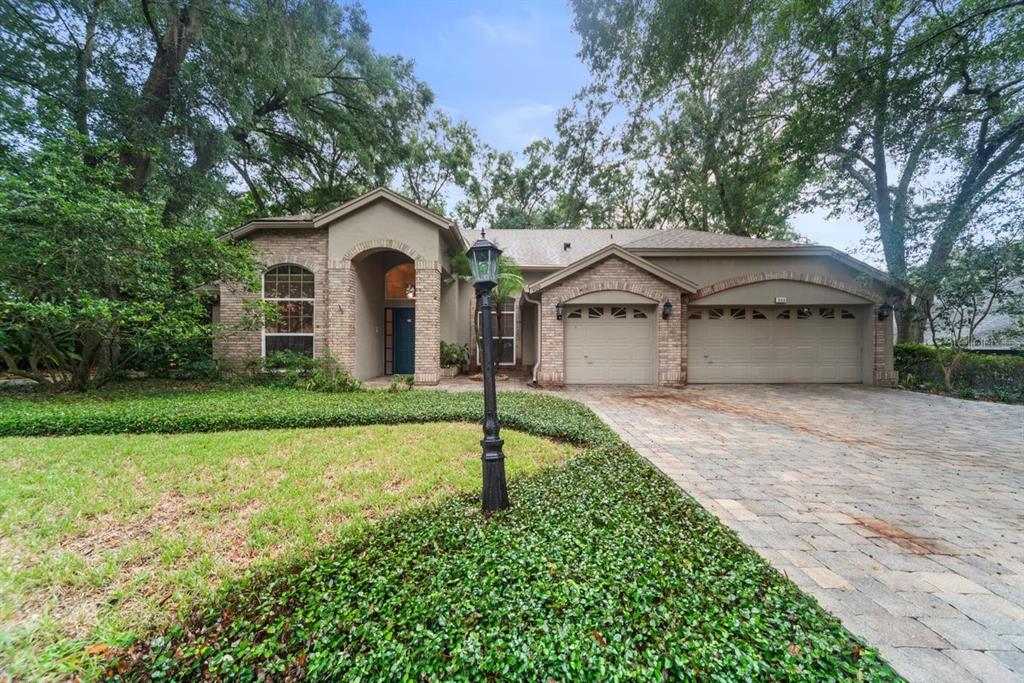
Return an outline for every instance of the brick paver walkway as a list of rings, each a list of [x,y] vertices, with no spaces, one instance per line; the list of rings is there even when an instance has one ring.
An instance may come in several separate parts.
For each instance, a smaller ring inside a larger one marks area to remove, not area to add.
[[[847,386],[710,386],[673,390],[642,388],[579,388],[563,392],[588,404],[644,455],[845,624],[877,648],[910,681],[1024,681],[1024,407],[965,401],[899,391]]]

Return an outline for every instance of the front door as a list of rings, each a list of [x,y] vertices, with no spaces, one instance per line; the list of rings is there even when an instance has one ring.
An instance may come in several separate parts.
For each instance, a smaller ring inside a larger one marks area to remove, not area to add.
[[[394,308],[392,313],[393,325],[393,359],[392,374],[408,375],[414,373],[415,327],[415,308]]]

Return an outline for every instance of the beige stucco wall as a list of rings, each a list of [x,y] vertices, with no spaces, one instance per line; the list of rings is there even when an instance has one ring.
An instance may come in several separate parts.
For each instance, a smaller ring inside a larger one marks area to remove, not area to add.
[[[644,258],[703,287],[722,281],[754,272],[796,272],[821,275],[829,278],[842,280],[883,294],[884,287],[867,277],[864,273],[827,256],[773,255],[733,256],[726,254],[718,255],[652,256]]]
[[[356,336],[355,359],[355,376],[360,379],[368,379],[383,374],[383,338],[384,274],[391,264],[392,257],[388,254],[380,254],[367,257],[356,264],[354,271],[356,280],[355,299],[355,326]]]
[[[333,263],[356,255],[351,253],[362,245],[384,239],[409,247],[412,252],[408,255],[415,260],[440,261],[445,253],[442,247],[443,242],[436,225],[389,202],[382,199],[356,212],[344,216],[328,227],[328,258]]]
[[[441,340],[452,343],[461,341],[459,333],[459,302],[460,288],[457,282],[451,281],[446,275],[442,273],[441,288],[441,323],[440,336]]]

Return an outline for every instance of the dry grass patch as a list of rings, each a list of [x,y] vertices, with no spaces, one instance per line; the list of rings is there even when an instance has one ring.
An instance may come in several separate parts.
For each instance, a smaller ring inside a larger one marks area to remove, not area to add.
[[[26,678],[61,677],[71,671],[91,670],[86,648],[98,644],[122,646],[146,629],[166,622],[181,608],[210,593],[221,582],[255,564],[306,552],[394,511],[456,491],[472,490],[479,485],[479,426],[445,423],[173,435],[125,435],[0,439],[0,669]],[[566,459],[574,448],[506,429],[509,473],[514,476]]]

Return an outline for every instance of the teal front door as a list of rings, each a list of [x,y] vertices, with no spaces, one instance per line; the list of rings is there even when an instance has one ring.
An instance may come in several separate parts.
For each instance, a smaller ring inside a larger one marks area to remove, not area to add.
[[[393,313],[393,359],[392,374],[408,375],[414,373],[415,325],[415,308],[394,308]]]

